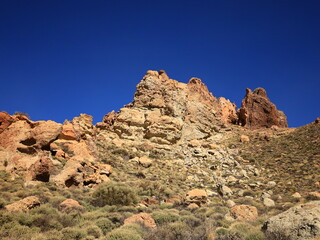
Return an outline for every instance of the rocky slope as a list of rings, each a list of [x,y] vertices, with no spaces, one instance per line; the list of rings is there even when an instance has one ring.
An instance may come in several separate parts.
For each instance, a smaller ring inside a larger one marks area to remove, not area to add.
[[[111,184],[108,191],[103,190],[103,194],[114,193],[110,200],[123,202],[126,198],[116,200],[116,190],[130,191],[125,187],[114,183],[125,184],[138,192],[138,201],[124,201],[135,208],[134,212],[145,212],[117,222],[117,231],[129,231],[126,222],[151,225],[152,229],[144,239],[177,239],[164,234],[169,230],[160,231],[164,226],[156,218],[168,213],[158,212],[167,207],[176,212],[172,218],[183,220],[183,211],[190,211],[194,218],[206,224],[206,230],[190,225],[190,231],[182,239],[221,239],[218,231],[237,235],[236,224],[245,221],[259,221],[259,216],[270,216],[287,209],[296,203],[319,198],[319,174],[316,170],[319,166],[319,121],[298,129],[288,129],[285,114],[278,110],[268,97],[264,89],[258,88],[252,92],[249,88],[239,110],[227,99],[214,97],[199,78],[191,78],[187,84],[170,79],[164,71],[148,71],[137,87],[133,102],[125,106],[117,112],[112,112],[105,115],[102,122],[93,125],[91,116],[83,114],[61,124],[50,121],[33,121],[22,115],[10,115],[4,111],[0,113],[0,169],[10,174],[10,180],[4,180],[4,186],[23,179],[23,184],[19,188],[30,191],[26,196],[30,196],[31,192],[41,186],[52,188],[52,184],[59,189],[67,189],[72,192],[80,189],[92,199],[88,200],[71,193],[67,194],[68,211],[62,211],[63,207],[56,207],[62,214],[67,215],[75,209],[82,214],[84,212],[97,214],[96,204],[100,205],[105,201],[97,200],[98,190],[102,183]],[[41,205],[45,202],[55,208],[57,203],[39,194]],[[246,226],[264,239],[261,231],[254,226]],[[12,204],[16,197],[9,194],[6,201]],[[106,235],[110,237],[110,229],[101,235],[101,240]],[[212,211],[222,211],[218,217]],[[50,192],[54,200],[57,193]],[[147,213],[153,213],[154,221]],[[202,237],[196,238],[197,230]],[[160,229],[154,230],[158,224]],[[79,201],[71,200],[70,196]],[[205,212],[205,218],[200,212]]]

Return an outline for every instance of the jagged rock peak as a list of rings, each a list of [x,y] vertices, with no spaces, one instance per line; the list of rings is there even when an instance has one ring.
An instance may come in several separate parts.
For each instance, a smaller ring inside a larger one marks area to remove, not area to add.
[[[242,105],[238,112],[238,121],[240,125],[245,126],[251,128],[263,128],[267,127],[268,128],[272,126],[284,127],[288,127],[287,120],[285,114],[281,111],[277,110],[276,106],[273,104],[267,96],[266,90],[262,88],[256,88],[252,93],[251,89],[247,88],[245,97],[242,101]]]
[[[213,134],[217,126],[221,126],[228,123],[234,122],[237,118],[235,105],[228,100],[221,98],[217,99],[211,94],[205,84],[198,78],[191,78],[188,83],[179,82],[168,77],[165,71],[153,71],[149,70],[137,86],[133,102],[127,105],[116,114],[112,113],[105,116],[103,123],[99,124],[100,129],[106,128],[112,130],[122,139],[137,140],[146,140],[159,144],[172,144],[190,139],[199,139],[208,138]]]

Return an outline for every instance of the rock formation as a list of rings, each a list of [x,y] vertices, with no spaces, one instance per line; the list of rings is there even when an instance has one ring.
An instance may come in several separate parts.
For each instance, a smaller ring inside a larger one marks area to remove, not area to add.
[[[251,128],[268,128],[272,126],[284,127],[288,127],[286,118],[285,114],[281,111],[277,110],[276,106],[271,102],[267,96],[265,89],[261,88],[258,88],[253,91],[247,88],[245,97],[242,101],[242,105],[238,112],[238,123],[243,126]]]
[[[56,184],[69,187],[74,186],[89,186],[109,180],[110,170],[109,165],[100,164],[96,162],[96,144],[93,137],[94,133],[94,128],[92,124],[92,117],[83,113],[79,117],[75,117],[71,122],[67,121],[63,125],[52,121],[39,121],[35,122],[22,115],[15,115],[11,116],[5,112],[1,112],[0,117],[1,126],[0,141],[0,166],[8,172],[17,176],[22,174],[26,176],[25,185],[34,184],[40,181],[43,182],[54,181]]]
[[[315,201],[304,204],[301,204],[293,207],[286,211],[280,214],[270,218],[269,220],[264,223],[263,229],[265,232],[268,239],[281,239],[298,240],[315,239],[316,237],[320,237],[320,201]]]
[[[164,71],[148,71],[141,81],[137,86],[137,90],[135,94],[134,101],[123,108],[117,114],[111,113],[104,117],[104,124],[113,130],[121,139],[134,140],[148,139],[151,143],[169,145],[193,139],[203,139],[208,138],[215,132],[216,128],[228,123],[236,122],[237,118],[235,105],[224,98],[215,98],[208,90],[199,78],[191,78],[187,84],[170,79]],[[97,125],[102,128],[103,124],[100,123]]]

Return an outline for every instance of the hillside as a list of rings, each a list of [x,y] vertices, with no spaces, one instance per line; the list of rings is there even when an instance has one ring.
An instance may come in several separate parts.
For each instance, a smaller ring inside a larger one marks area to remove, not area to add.
[[[199,78],[191,78],[187,84],[169,78],[164,71],[148,71],[138,85],[133,101],[116,112],[107,113],[101,122],[93,125],[91,116],[83,114],[61,124],[50,121],[33,121],[23,115],[10,115],[4,111],[0,113],[0,168],[1,174],[0,239],[49,239],[53,240],[64,239],[148,239],[196,239],[238,240],[287,239],[314,239],[320,235],[320,224],[313,214],[317,215],[319,208],[316,200],[313,211],[298,213],[305,218],[298,226],[289,224],[297,216],[288,214],[291,218],[282,220],[291,226],[283,229],[278,223],[275,230],[272,224],[277,215],[298,204],[309,204],[310,201],[320,199],[319,187],[320,177],[319,169],[320,163],[320,125],[318,121],[296,129],[287,128],[286,116],[270,100],[262,87],[252,91],[248,89],[239,109],[227,99],[214,97]],[[296,236],[296,227],[300,235]]]

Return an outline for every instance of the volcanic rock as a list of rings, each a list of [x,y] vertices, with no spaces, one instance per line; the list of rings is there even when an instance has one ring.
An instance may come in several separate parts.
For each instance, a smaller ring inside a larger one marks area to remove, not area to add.
[[[140,224],[146,227],[146,228],[153,229],[157,227],[157,226],[154,219],[152,218],[150,214],[146,213],[141,213],[134,215],[124,220],[124,225],[128,225],[134,223]]]
[[[258,215],[258,211],[256,207],[247,205],[236,205],[230,209],[230,213],[235,219],[247,221],[253,221]]]
[[[27,212],[27,211],[40,205],[40,201],[37,197],[33,196],[29,196],[19,201],[13,203],[9,205],[5,206],[5,209],[10,212]]]
[[[242,105],[238,112],[238,123],[243,126],[251,128],[269,128],[273,126],[283,127],[284,128],[288,126],[285,114],[281,111],[278,111],[275,105],[271,103],[266,93],[265,89],[261,88],[258,88],[253,91],[247,88],[245,97],[242,101]]]

